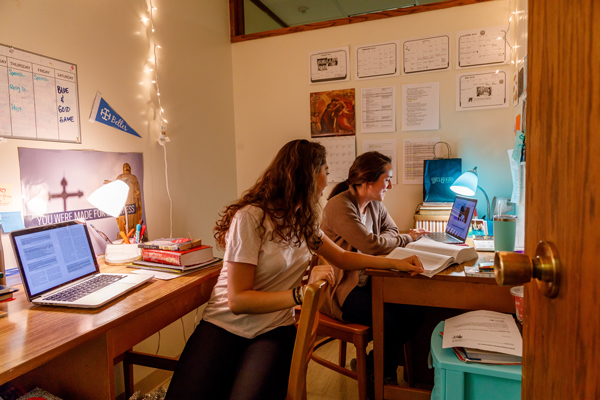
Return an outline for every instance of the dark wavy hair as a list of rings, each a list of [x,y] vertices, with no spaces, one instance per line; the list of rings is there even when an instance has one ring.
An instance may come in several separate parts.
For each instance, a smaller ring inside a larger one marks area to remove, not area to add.
[[[316,197],[317,183],[316,178],[326,161],[326,150],[322,145],[306,140],[294,140],[283,146],[264,173],[250,189],[246,191],[238,201],[226,207],[216,224],[214,234],[218,248],[225,249],[225,237],[231,225],[232,220],[237,211],[247,205],[253,205],[258,207],[264,212],[260,222],[260,236],[263,240],[265,233],[264,226],[265,219],[269,218],[273,222],[274,228],[273,235],[294,246],[299,247],[303,240],[310,240],[317,231],[320,218],[320,211]]]
[[[385,167],[389,164],[391,164],[392,159],[376,151],[364,153],[357,157],[350,168],[348,178],[347,180],[336,185],[330,194],[328,200],[340,193],[349,189],[350,185],[354,186],[359,186],[364,183],[376,182],[385,171]]]

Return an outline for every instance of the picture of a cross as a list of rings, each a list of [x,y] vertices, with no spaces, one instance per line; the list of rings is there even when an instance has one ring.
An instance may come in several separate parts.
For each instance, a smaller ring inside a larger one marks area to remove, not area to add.
[[[67,193],[66,189],[67,183],[66,179],[64,177],[61,181],[61,185],[63,186],[63,190],[62,193],[58,194],[49,194],[49,200],[51,200],[54,198],[62,198],[63,200],[64,210],[66,213],[67,209],[67,205],[66,202],[68,197],[75,197],[73,196],[82,197],[84,192],[80,191],[79,191],[75,193]]]

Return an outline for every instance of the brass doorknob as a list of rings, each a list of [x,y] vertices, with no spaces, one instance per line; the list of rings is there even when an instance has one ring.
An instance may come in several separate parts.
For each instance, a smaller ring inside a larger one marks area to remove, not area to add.
[[[544,296],[551,298],[557,297],[560,285],[560,262],[556,248],[552,243],[541,241],[536,248],[536,256],[533,260],[528,256],[524,254],[509,252],[497,252],[494,259],[495,275],[496,282],[502,286],[510,286],[522,284],[529,282],[532,278],[536,279],[537,286]]]

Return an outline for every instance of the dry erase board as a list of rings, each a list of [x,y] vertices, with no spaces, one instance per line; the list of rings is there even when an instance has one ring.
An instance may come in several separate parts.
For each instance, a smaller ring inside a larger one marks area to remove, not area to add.
[[[78,92],[77,65],[0,44],[0,137],[81,143]]]

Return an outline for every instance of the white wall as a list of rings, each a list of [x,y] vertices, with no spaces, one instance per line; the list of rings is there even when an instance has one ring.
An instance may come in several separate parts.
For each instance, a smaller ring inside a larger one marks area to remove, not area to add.
[[[309,93],[338,89],[356,88],[357,148],[360,155],[363,140],[395,138],[398,142],[397,154],[402,155],[402,138],[437,137],[452,144],[452,156],[463,158],[463,171],[478,165],[480,184],[490,196],[510,196],[512,188],[507,151],[514,144],[512,105],[508,108],[476,111],[455,111],[455,84],[458,71],[454,69],[449,71],[364,81],[354,81],[314,85],[308,85],[308,52],[351,45],[351,66],[354,46],[449,32],[507,24],[508,20],[509,0],[499,0],[477,4],[369,22],[236,43],[232,45],[237,173],[237,189],[240,194],[253,183],[282,145],[291,139],[310,138]],[[419,132],[401,132],[401,84],[440,81],[440,130]],[[360,134],[360,89],[365,87],[392,86],[397,87],[396,132],[385,134]],[[386,197],[385,204],[401,230],[412,227],[415,206],[422,201],[422,185],[398,185]],[[485,214],[485,200],[479,191],[479,215]],[[455,66],[454,46],[454,37],[452,43],[452,61]],[[401,163],[396,172],[401,183]],[[474,72],[488,69],[469,69]]]
[[[143,152],[146,221],[151,238],[169,236],[169,202],[166,191],[163,149],[157,143],[158,131],[156,94],[150,83],[150,75],[143,71],[151,54],[149,31],[141,22],[141,17],[147,14],[148,6],[146,0],[132,1],[106,0],[102,1],[52,0],[18,1],[0,1],[0,43],[77,64],[79,73],[79,90],[82,145],[10,139],[0,145],[0,182],[13,184],[14,206],[0,208],[0,211],[21,211],[19,166],[17,152],[18,147],[54,149],[89,149],[114,152]],[[154,0],[157,42],[163,47],[159,54],[159,78],[162,102],[171,140],[167,148],[169,186],[173,204],[173,236],[185,235],[189,232],[213,245],[212,229],[219,210],[236,197],[236,184],[233,111],[233,97],[228,8],[227,2],[184,0]],[[87,121],[96,90],[101,92],[113,108],[141,135],[141,139],[98,123],[93,124]],[[180,323],[163,331],[160,354],[173,356],[182,351],[184,342]],[[8,235],[2,233],[7,265],[15,265]],[[155,334],[145,345],[149,351],[156,351],[158,338]],[[186,335],[190,336],[194,315],[186,319]]]

